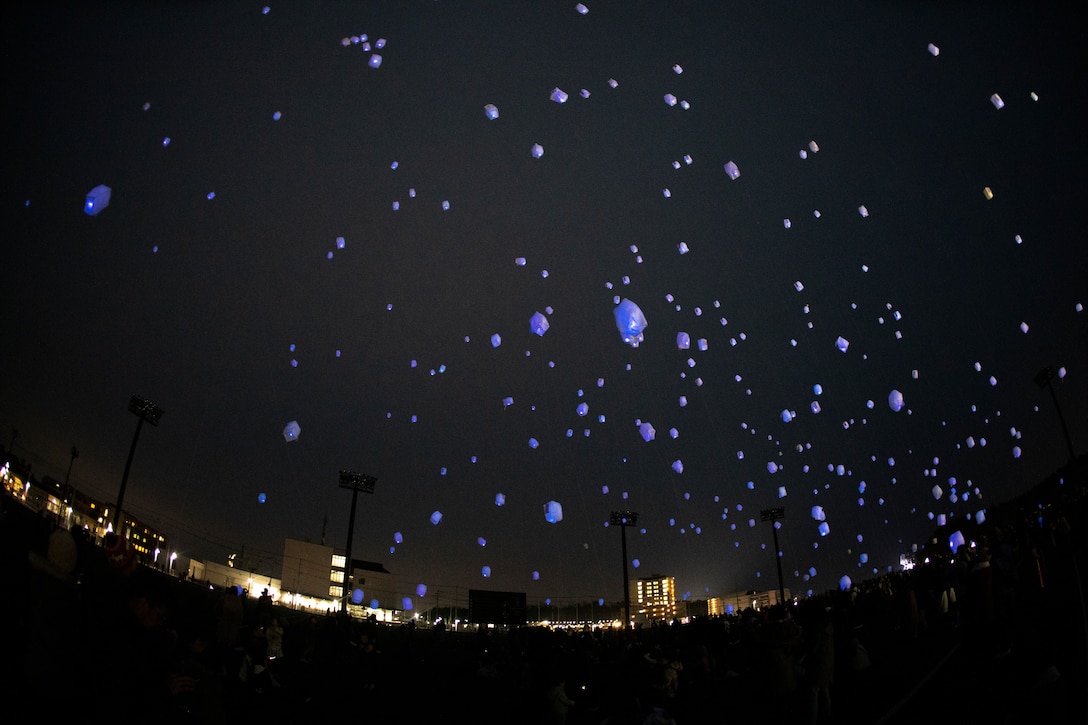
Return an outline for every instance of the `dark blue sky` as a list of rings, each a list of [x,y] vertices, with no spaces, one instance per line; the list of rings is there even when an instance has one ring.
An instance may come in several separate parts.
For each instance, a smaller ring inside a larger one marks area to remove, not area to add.
[[[115,498],[137,420],[125,408],[135,392],[166,410],[158,428],[143,428],[125,497],[126,508],[164,529],[181,551],[217,560],[244,547],[274,569],[285,537],[319,540],[345,545],[350,494],[336,486],[341,468],[377,476],[375,494],[361,498],[352,553],[384,564],[411,594],[417,584],[525,591],[534,599],[621,598],[619,533],[604,526],[614,509],[641,513],[628,542],[633,576],[668,574],[692,598],[777,586],[770,532],[758,510],[786,506],[781,538],[786,587],[804,594],[886,570],[930,534],[939,513],[956,522],[1030,487],[1069,458],[1052,400],[1031,379],[1046,364],[1065,369],[1055,388],[1078,453],[1085,452],[1088,351],[1088,255],[1079,211],[1084,198],[1085,63],[1071,8],[1062,3],[592,3],[584,16],[570,3],[274,3],[109,3],[47,3],[26,8],[8,24],[5,159],[5,350],[0,363],[0,426],[38,474],[63,478],[73,442],[81,450],[71,480],[106,501]],[[637,302],[649,322],[638,348],[623,343],[612,314],[620,298]],[[112,187],[111,205],[94,218],[83,213],[84,195],[99,183]],[[528,326],[534,312],[548,312],[550,329],[539,337]],[[562,503],[563,521],[547,523],[543,506]],[[809,513],[814,505],[826,512],[827,536]],[[302,427],[294,443],[280,433],[290,420]],[[904,393],[904,410],[888,408],[891,390]],[[650,443],[638,434],[641,420],[658,431]],[[380,50],[341,40],[365,34]],[[722,166],[733,159],[742,175],[731,181]],[[569,93],[563,105],[548,99],[555,86]]]

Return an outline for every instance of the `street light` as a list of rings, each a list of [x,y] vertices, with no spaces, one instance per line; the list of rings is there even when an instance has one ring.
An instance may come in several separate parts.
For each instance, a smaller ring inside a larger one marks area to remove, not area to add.
[[[638,512],[626,511],[613,511],[610,515],[610,525],[619,526],[621,531],[623,566],[623,584],[625,613],[624,630],[630,626],[630,594],[628,574],[626,535],[626,528],[637,524]]]
[[[1051,382],[1054,376],[1054,367],[1049,365],[1037,373],[1034,380],[1039,388],[1048,388],[1057,411],[1069,452],[1071,462],[1075,456],[1068,430]]]
[[[128,405],[129,412],[137,415],[138,421],[123,474],[113,519],[113,531],[119,535],[119,524],[121,517],[123,500],[131,465],[139,436],[142,426],[145,421],[156,427],[164,411],[156,406],[150,401],[136,395],[132,395]]]
[[[350,595],[352,546],[357,499],[359,491],[372,494],[377,479],[369,475],[343,470],[339,471],[339,487],[349,489],[353,491],[350,512],[346,551],[344,591],[341,606],[341,612],[346,614],[348,598]]]
[[[771,521],[774,541],[778,580],[779,583],[780,603],[785,604],[784,588],[783,581],[781,559],[781,552],[779,546],[777,534],[778,526],[777,521],[784,518],[784,507],[775,507],[761,510],[761,520],[766,521]]]

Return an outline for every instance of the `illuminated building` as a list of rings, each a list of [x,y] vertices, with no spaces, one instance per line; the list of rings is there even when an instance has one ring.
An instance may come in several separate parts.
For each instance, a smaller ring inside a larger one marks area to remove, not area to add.
[[[352,591],[348,592],[348,610],[355,616],[368,616],[367,608],[378,609],[369,605],[378,602],[383,610],[399,609],[400,601],[396,595],[398,584],[396,576],[387,571],[381,564],[353,558],[349,572],[344,550],[289,538],[285,541],[281,580],[284,589],[318,600],[342,601],[345,593],[345,583],[350,580],[353,584]]]
[[[677,614],[677,604],[675,592],[675,577],[657,576],[653,577],[633,580],[630,584],[631,590],[631,599],[636,603],[638,618],[646,621],[673,620]]]
[[[778,604],[780,600],[780,592],[776,589],[759,592],[754,590],[733,593],[720,597],[710,598],[707,602],[709,616],[718,616],[736,614],[747,609],[758,611]],[[788,588],[785,592],[787,602],[791,600]]]
[[[113,507],[87,495],[75,488],[48,476],[40,480],[20,477],[7,463],[0,462],[0,478],[3,482],[6,493],[31,510],[43,514],[48,514],[59,525],[70,530],[79,529],[85,531],[91,540],[100,543],[108,532],[112,531],[111,518]],[[168,567],[168,559],[161,554],[168,549],[166,537],[163,533],[125,512],[118,526],[118,534],[128,540],[139,562],[149,566]]]

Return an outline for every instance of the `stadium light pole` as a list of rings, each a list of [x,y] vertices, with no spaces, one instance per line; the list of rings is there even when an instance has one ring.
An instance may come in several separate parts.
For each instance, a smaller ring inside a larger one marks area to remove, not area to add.
[[[69,482],[70,476],[74,461],[79,456],[79,452],[76,446],[73,445],[70,452],[70,463],[66,473],[64,484],[64,501],[66,504],[68,500]]]
[[[372,494],[377,479],[369,475],[342,470],[339,473],[339,487],[352,490],[352,500],[350,510],[346,550],[344,590],[341,605],[341,613],[347,613],[347,604],[351,589],[351,558],[357,499],[360,491]]]
[[[1039,388],[1048,388],[1055,406],[1068,448],[1070,461],[1074,460],[1075,456],[1070,436],[1064,418],[1051,382],[1055,372],[1053,366],[1048,365],[1037,373],[1034,380]]]
[[[610,525],[619,526],[621,531],[623,570],[624,612],[625,619],[624,624],[624,630],[630,628],[630,594],[628,572],[626,536],[626,528],[637,524],[638,512],[626,511],[613,511],[610,515]]]
[[[129,400],[128,411],[138,416],[138,421],[126,463],[122,478],[113,519],[113,532],[119,536],[119,523],[121,519],[122,506],[128,478],[137,443],[142,426],[145,421],[156,427],[164,411],[149,401],[134,394]]]
[[[784,518],[784,507],[775,507],[761,510],[761,520],[771,522],[774,541],[780,599],[780,603],[785,604],[784,588],[782,572],[781,557],[777,534],[778,525],[777,521]]]

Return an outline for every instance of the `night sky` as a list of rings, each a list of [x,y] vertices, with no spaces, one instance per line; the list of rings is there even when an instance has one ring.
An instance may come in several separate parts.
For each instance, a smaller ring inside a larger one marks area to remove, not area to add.
[[[620,533],[607,525],[612,510],[640,513],[627,538],[631,576],[675,575],[678,593],[694,599],[777,586],[771,530],[759,510],[781,505],[784,586],[801,595],[892,569],[946,517],[952,526],[1035,485],[1070,458],[1055,404],[1033,377],[1053,364],[1055,394],[1078,455],[1088,439],[1088,246],[1085,241],[1085,48],[1074,3],[876,2],[591,2],[585,14],[568,2],[280,2],[122,2],[28,3],[5,22],[4,218],[0,438],[40,476],[63,479],[75,444],[71,483],[103,501],[115,500],[138,419],[126,409],[134,393],[165,410],[158,427],[142,426],[125,496],[125,509],[163,530],[180,553],[217,562],[240,550],[275,577],[286,537],[345,547],[351,494],[337,485],[340,469],[377,477],[373,495],[360,494],[352,555],[384,564],[409,596],[418,585],[525,591],[531,600],[622,599]],[[638,305],[648,323],[638,346],[624,342],[613,313],[624,298]],[[85,195],[100,183],[113,189],[108,208],[85,214]],[[562,504],[562,520],[546,521],[547,502]],[[550,323],[541,336],[529,324],[537,311]],[[292,420],[302,429],[295,441],[282,434]]]

